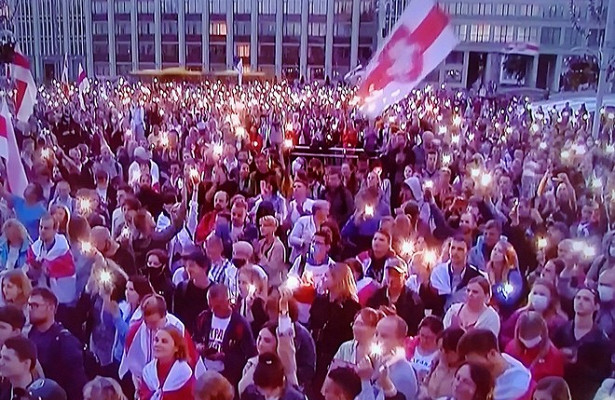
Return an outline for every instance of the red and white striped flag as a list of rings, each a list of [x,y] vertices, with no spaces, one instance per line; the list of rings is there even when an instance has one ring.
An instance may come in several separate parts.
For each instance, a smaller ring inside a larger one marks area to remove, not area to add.
[[[372,59],[366,69],[366,73],[357,93],[361,110],[366,115],[373,118],[381,114],[384,110],[402,99],[434,69],[439,65],[459,42],[448,17],[433,0],[412,0],[400,17],[395,26],[383,45]]]
[[[62,83],[66,85],[67,86],[69,85],[68,74],[68,57],[66,53],[64,56],[62,73],[61,78]]]
[[[9,189],[12,194],[22,197],[28,183],[26,173],[20,155],[12,123],[12,118],[5,100],[2,98],[0,108],[0,157],[4,158],[6,166]]]
[[[28,121],[33,112],[37,97],[37,88],[30,69],[30,63],[27,57],[22,54],[18,46],[16,46],[13,60],[9,67],[9,74],[15,86],[15,93],[14,104],[17,120],[24,122]]]
[[[84,93],[88,92],[90,87],[89,79],[86,74],[86,72],[83,68],[81,63],[79,63],[79,72],[77,80],[77,86],[79,90],[79,98],[80,104],[82,109],[85,110]]]
[[[515,54],[533,56],[537,55],[539,52],[539,45],[534,43],[528,42],[521,42],[513,42],[506,45],[503,51],[506,54]]]

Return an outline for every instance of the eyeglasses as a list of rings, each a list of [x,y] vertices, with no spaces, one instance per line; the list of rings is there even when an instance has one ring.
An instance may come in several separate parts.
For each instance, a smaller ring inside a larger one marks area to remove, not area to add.
[[[43,303],[30,302],[29,301],[28,306],[33,309],[37,309],[46,305]]]

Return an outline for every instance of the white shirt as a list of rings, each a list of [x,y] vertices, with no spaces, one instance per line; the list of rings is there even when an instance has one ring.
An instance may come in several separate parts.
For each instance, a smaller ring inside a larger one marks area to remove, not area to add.
[[[6,265],[3,267],[7,270],[11,270],[15,268],[15,265],[19,257],[20,249],[20,247],[9,246],[9,252],[8,252]]]
[[[510,366],[495,380],[495,384],[493,396],[493,400],[515,400],[521,398],[528,391],[531,380],[531,373],[522,363],[511,356],[507,354],[503,353],[502,356]]]
[[[230,322],[231,317],[224,318],[220,318],[214,315],[213,315],[212,319],[211,328],[209,335],[208,347],[215,349],[219,352],[223,351],[222,350],[222,344],[224,337],[226,331]]]
[[[423,373],[427,373],[430,371],[434,361],[437,357],[439,353],[437,350],[429,354],[424,355],[420,353],[418,345],[415,350],[414,354],[410,360],[409,360],[413,367],[416,372],[420,374]]]
[[[132,185],[139,182],[140,176],[140,168],[139,164],[134,160],[129,167],[128,176],[129,174],[128,184]],[[158,165],[154,162],[150,160],[150,175],[151,173],[152,186],[159,183],[159,169]]]

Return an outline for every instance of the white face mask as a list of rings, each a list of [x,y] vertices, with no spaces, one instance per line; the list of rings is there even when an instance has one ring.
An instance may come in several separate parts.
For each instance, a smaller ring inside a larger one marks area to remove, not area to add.
[[[599,297],[602,302],[610,302],[614,300],[615,298],[615,289],[611,287],[602,284],[598,284],[598,291]]]
[[[613,244],[609,246],[609,248],[608,252],[610,257],[615,258],[615,244]]]
[[[531,295],[530,293],[530,302],[533,309],[539,312],[541,312],[547,309],[549,305],[549,299],[546,295],[532,293]]]
[[[534,348],[539,345],[542,341],[542,336],[538,336],[532,339],[526,339],[519,337],[519,341],[527,348],[530,349]]]

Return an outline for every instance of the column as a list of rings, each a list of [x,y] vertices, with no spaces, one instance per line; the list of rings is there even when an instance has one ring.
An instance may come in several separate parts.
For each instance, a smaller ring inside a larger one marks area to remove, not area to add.
[[[462,80],[462,84],[464,88],[467,88],[468,73],[469,63],[469,51],[464,51],[463,59]]]
[[[381,49],[380,48],[384,40],[383,33],[385,26],[386,7],[390,7],[390,0],[381,1],[378,10],[378,16],[377,39],[377,49]]]
[[[226,69],[234,69],[234,62],[233,62],[235,54],[234,43],[234,0],[229,0],[226,5],[227,9],[226,16]],[[246,1],[244,0],[238,0],[241,1]]]
[[[354,68],[359,64],[358,57],[359,43],[360,21],[360,0],[353,0],[352,7],[352,28],[351,32],[350,53],[350,69]]]
[[[161,35],[161,0],[154,0],[154,18],[155,40],[155,68],[159,70],[162,66],[161,44],[162,40]]]
[[[538,74],[539,55],[534,55],[531,60],[531,64],[529,68],[529,72],[526,86],[528,87],[532,87],[532,88],[536,87],[537,74]]]
[[[108,14],[108,20],[107,18],[108,26],[109,52],[110,76],[116,76],[117,72],[116,54],[115,33],[115,0],[108,0],[107,6]]]
[[[325,63],[324,67],[325,77],[329,76],[329,79],[333,79],[332,73],[333,65],[333,30],[334,32],[335,0],[328,0],[327,3],[326,29],[325,46]]]
[[[70,39],[71,35],[69,31],[69,12],[68,8],[69,4],[67,0],[63,2],[61,2],[62,6],[62,19],[63,41],[63,47],[64,55],[70,55]],[[69,63],[69,80],[70,78],[70,71],[71,73],[70,64],[70,60]]]
[[[485,86],[490,81],[493,73],[493,66],[494,58],[492,53],[487,53],[486,55],[485,66],[484,77],[482,82]]]
[[[209,2],[205,2],[203,9],[202,18],[202,56],[203,72],[209,72],[210,60],[209,46],[210,40],[210,30],[209,7]]]
[[[299,76],[304,78],[304,80],[308,78],[307,72],[308,66],[308,31],[309,9],[309,0],[302,0],[301,5],[301,33],[300,42],[299,65]]]
[[[39,81],[43,81],[44,76],[43,75],[42,61],[41,40],[33,40],[34,54],[30,55],[34,64],[35,74],[35,78],[38,78]],[[33,34],[35,38],[41,38],[41,23],[39,7],[39,1],[34,1],[32,5]]]
[[[179,0],[178,5],[178,29],[179,65],[184,67],[186,63],[186,38],[185,15],[185,0]]]
[[[131,11],[131,51],[132,69],[135,71],[139,69],[139,57],[138,34],[138,13],[137,4],[138,0],[132,0]]]
[[[276,0],[276,24],[275,47],[275,73],[277,78],[282,78],[282,66],[283,56],[282,58],[283,46],[282,42],[283,40],[283,0]]]
[[[86,60],[85,65],[86,72],[88,76],[94,76],[93,57],[93,43],[92,20],[92,0],[86,0],[84,4],[85,22],[85,29],[86,41],[85,46],[86,52],[85,56]]]
[[[251,0],[251,14],[250,35],[250,70],[256,72],[258,69],[258,6],[258,0]]]
[[[556,55],[555,66],[554,65],[553,76],[553,80],[551,84],[550,92],[553,93],[559,92],[560,88],[560,77],[562,68],[563,60],[563,56],[561,55]]]

